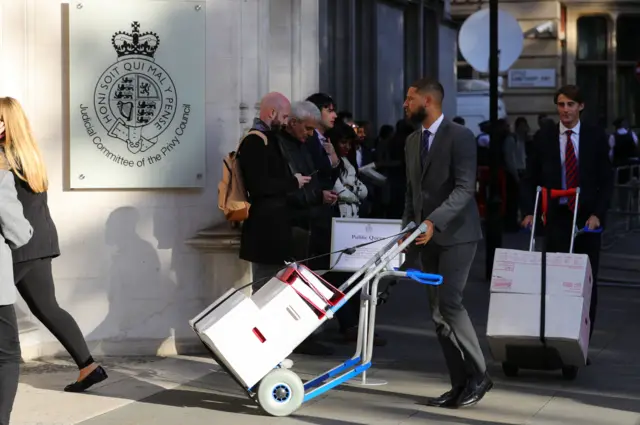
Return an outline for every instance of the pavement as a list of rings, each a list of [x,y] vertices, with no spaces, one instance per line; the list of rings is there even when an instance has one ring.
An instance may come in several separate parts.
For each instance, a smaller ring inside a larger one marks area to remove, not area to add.
[[[368,375],[369,380],[387,381],[387,385],[367,386],[358,385],[359,379],[335,389],[304,406],[290,418],[273,418],[265,416],[212,360],[205,356],[180,356],[168,358],[106,358],[102,360],[110,375],[110,379],[87,394],[69,394],[61,391],[65,384],[75,379],[77,371],[67,359],[49,359],[25,364],[11,425],[185,425],[205,423],[241,425],[284,424],[350,425],[354,424],[453,425],[525,424],[530,425],[640,425],[640,323],[640,291],[632,286],[601,287],[598,319],[590,350],[591,365],[581,370],[575,382],[564,381],[558,372],[522,371],[517,378],[505,378],[498,363],[492,362],[485,340],[481,338],[495,387],[480,404],[472,408],[453,410],[425,407],[425,398],[438,395],[449,389],[446,369],[429,316],[425,288],[409,282],[394,286],[387,304],[380,306],[377,331],[389,340],[389,344],[374,351],[374,364]],[[489,294],[487,282],[482,281],[484,258],[479,250],[465,295],[466,304],[479,335],[485,335]],[[329,358],[294,356],[294,370],[304,379],[316,375],[337,365],[351,354],[353,347],[336,344],[336,355]],[[636,272],[627,274],[628,281],[640,280]],[[521,244],[522,240],[509,240],[509,244]]]

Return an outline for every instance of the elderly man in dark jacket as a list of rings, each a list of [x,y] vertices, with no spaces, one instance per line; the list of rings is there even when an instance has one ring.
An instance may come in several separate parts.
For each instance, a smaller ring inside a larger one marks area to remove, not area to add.
[[[290,194],[289,203],[294,227],[304,229],[310,233],[310,240],[304,256],[323,254],[323,252],[317,252],[313,242],[316,236],[329,237],[323,230],[330,228],[331,218],[331,207],[337,200],[337,195],[328,187],[315,159],[315,151],[310,145],[317,121],[320,115],[318,108],[309,101],[294,103],[288,125],[281,134],[280,140],[284,155],[293,173],[299,173],[303,175],[312,176],[310,182],[301,189]]]
[[[308,145],[312,139],[309,137],[315,132],[315,127],[320,119],[320,111],[314,104],[308,101],[294,103],[287,126],[280,134],[281,147],[292,173],[311,176],[311,180],[300,189],[290,194],[288,198],[288,204],[294,232],[294,241],[297,261],[319,254],[326,254],[328,250],[322,251],[319,241],[330,240],[331,211],[329,207],[337,201],[337,195],[326,187],[314,160],[313,150]],[[332,355],[332,350],[311,338],[302,343],[295,352],[304,354],[319,355]],[[317,263],[311,263],[310,268],[318,269]]]

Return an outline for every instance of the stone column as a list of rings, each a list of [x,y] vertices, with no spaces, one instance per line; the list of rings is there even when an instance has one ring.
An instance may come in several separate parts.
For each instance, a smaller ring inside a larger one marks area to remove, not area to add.
[[[239,258],[240,236],[240,230],[231,228],[227,222],[201,230],[194,238],[187,240],[186,244],[200,251],[204,256],[206,267],[206,280],[202,296],[211,304],[231,288],[240,288],[250,283],[252,279],[250,263]],[[242,291],[250,296],[250,286]]]

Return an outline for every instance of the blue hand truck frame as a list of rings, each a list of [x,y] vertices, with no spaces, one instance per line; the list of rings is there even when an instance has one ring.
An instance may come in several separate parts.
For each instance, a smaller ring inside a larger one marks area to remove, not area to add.
[[[293,413],[303,404],[321,395],[353,378],[365,373],[372,365],[373,345],[377,302],[378,286],[381,280],[388,278],[408,278],[422,284],[431,285],[440,285],[443,281],[442,276],[414,270],[399,271],[388,268],[389,263],[412,244],[416,238],[427,231],[427,226],[424,222],[417,226],[411,221],[400,234],[393,238],[344,283],[337,289],[346,294],[340,302],[327,310],[325,315],[319,322],[319,327],[328,320],[356,294],[360,292],[360,308],[357,347],[353,356],[341,364],[303,383],[297,374],[279,364],[257,384],[248,389],[240,380],[207,345],[203,343],[213,358],[223,370],[229,374],[265,412],[272,416],[287,416]],[[221,301],[213,306],[212,310],[224,300],[224,295]]]

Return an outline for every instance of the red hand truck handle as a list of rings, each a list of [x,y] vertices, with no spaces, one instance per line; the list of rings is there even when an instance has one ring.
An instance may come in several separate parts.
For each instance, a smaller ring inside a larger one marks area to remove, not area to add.
[[[577,192],[575,187],[570,189],[562,190],[554,189],[550,190],[550,195],[552,199],[555,199],[565,197],[575,196]]]
[[[541,209],[543,222],[546,226],[546,216],[548,209],[548,198],[555,199],[566,197],[577,196],[577,188],[565,189],[567,190],[541,188]]]

